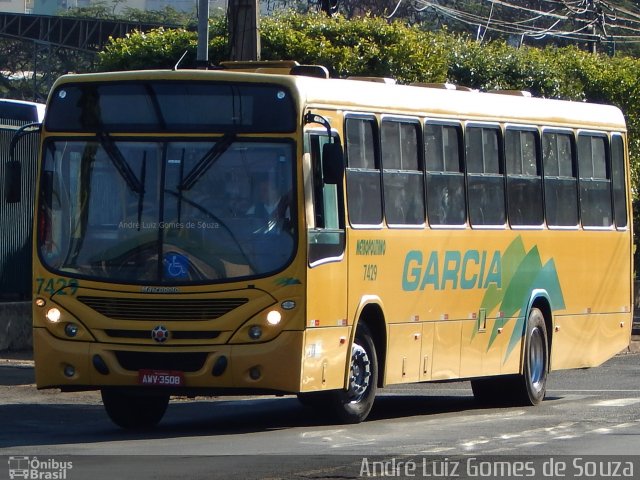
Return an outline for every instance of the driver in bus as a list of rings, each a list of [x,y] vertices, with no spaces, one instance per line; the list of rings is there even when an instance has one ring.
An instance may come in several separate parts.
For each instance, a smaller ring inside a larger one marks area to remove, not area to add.
[[[262,220],[267,227],[265,231],[270,231],[276,227],[280,230],[289,230],[291,221],[290,207],[291,193],[281,194],[275,183],[266,178],[262,178],[258,182],[256,190],[256,199],[247,211],[246,215]]]

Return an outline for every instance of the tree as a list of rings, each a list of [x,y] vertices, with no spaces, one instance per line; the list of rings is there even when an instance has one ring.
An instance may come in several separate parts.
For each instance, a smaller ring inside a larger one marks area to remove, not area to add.
[[[0,97],[40,101],[46,100],[49,89],[55,79],[60,75],[74,71],[87,71],[93,68],[93,65],[97,58],[97,54],[43,45],[35,42],[0,38],[0,62],[3,66],[0,76]]]

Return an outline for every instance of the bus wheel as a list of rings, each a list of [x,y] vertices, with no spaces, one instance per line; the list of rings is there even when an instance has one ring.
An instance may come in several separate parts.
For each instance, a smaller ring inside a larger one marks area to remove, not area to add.
[[[518,376],[516,392],[519,403],[526,405],[536,405],[542,402],[546,393],[546,386],[548,371],[548,363],[549,357],[546,324],[542,312],[536,308],[532,308],[528,318],[527,327],[525,338],[525,345],[523,374]]]
[[[125,429],[142,429],[154,427],[162,418],[167,408],[169,401],[169,395],[138,395],[117,389],[101,389],[102,400],[106,411],[111,420],[117,425]]]
[[[358,326],[351,353],[350,374],[348,390],[331,391],[331,405],[339,420],[345,423],[359,423],[365,420],[370,412],[374,402],[377,389],[378,373],[378,366],[375,348],[369,329],[364,324]]]

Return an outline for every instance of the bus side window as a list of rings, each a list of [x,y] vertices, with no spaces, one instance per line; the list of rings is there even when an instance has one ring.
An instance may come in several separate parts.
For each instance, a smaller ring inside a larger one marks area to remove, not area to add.
[[[462,128],[458,125],[450,125],[426,123],[424,131],[425,157],[427,188],[427,200],[428,218],[430,225],[462,225],[466,224],[465,188],[463,163],[461,155],[462,149]]]
[[[574,150],[573,134],[569,132],[562,132],[544,131],[542,138],[542,153],[543,159],[545,202],[545,213],[548,226],[577,227],[579,219],[576,170],[574,160]]]
[[[609,158],[607,140],[605,135],[580,133],[578,137],[578,159],[581,217],[583,226],[590,227],[606,227],[612,225],[611,177],[608,162]]]
[[[311,157],[311,168],[313,200],[313,218],[315,222],[314,228],[310,228],[308,232],[308,259],[310,266],[323,260],[340,258],[344,251],[345,244],[344,223],[344,210],[342,206],[342,185],[333,183],[333,179],[325,181],[323,163],[337,159],[324,158],[323,153],[329,151],[322,148],[329,143],[329,138],[325,135],[312,134],[309,138]]]
[[[534,130],[523,130],[508,128],[505,134],[505,159],[507,178],[508,215],[510,224],[516,226],[540,226],[543,222],[543,210],[542,187],[540,168],[538,157],[538,133]]]
[[[424,224],[424,179],[420,164],[419,147],[420,125],[417,121],[393,121],[383,120],[381,132],[381,150],[383,173],[384,199],[384,207],[387,224],[397,226]]]
[[[371,226],[380,226],[382,222],[382,196],[380,176],[380,169],[376,146],[377,142],[377,125],[374,118],[361,118],[347,117],[346,122],[346,149],[347,163],[346,174],[349,220],[352,225]]]
[[[624,150],[624,144],[622,136],[614,134],[611,139],[611,157],[612,171],[613,193],[615,220],[615,224],[617,228],[623,228],[627,227],[627,213],[626,198],[625,175]]]
[[[473,126],[466,129],[465,148],[465,153],[467,172],[469,211],[471,224],[475,226],[480,225],[505,226],[504,179],[502,172],[500,154],[500,130],[496,127],[485,127]]]

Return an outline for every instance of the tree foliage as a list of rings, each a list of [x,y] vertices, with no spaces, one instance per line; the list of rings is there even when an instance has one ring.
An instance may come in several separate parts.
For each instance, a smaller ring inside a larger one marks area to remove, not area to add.
[[[447,70],[447,56],[445,50],[449,41],[446,34],[422,31],[416,27],[406,26],[399,22],[388,23],[383,18],[367,16],[349,21],[340,15],[332,18],[319,14],[304,15],[289,12],[264,18],[261,24],[262,59],[295,59],[301,63],[324,64],[337,76],[358,75],[392,76],[404,82],[421,81],[444,81]],[[184,68],[195,66],[197,38],[196,33],[184,30],[158,29],[148,33],[134,32],[125,38],[115,39],[99,54],[99,69],[106,70],[156,68],[167,68],[174,65],[184,51],[189,52],[181,64]],[[227,40],[225,19],[220,17],[210,20],[209,60],[213,65],[229,58],[229,49]]]
[[[8,98],[30,100],[42,102],[46,100],[51,84],[60,75],[74,71],[86,71],[93,68],[95,54],[60,48],[36,42],[13,39],[0,38],[0,89],[0,98]]]

